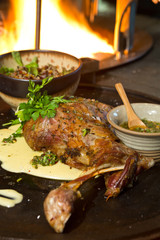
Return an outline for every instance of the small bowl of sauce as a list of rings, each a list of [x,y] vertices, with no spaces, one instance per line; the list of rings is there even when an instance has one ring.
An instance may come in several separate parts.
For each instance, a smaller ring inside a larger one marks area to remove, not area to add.
[[[141,119],[144,124],[146,125],[147,129],[146,129],[139,127],[133,128],[135,129],[131,131],[134,131],[138,132],[151,133],[160,133],[160,122],[153,121],[145,119]],[[127,121],[120,124],[120,126],[124,128],[129,130],[128,123]]]
[[[113,128],[118,138],[127,146],[134,149],[140,153],[147,156],[150,156],[156,160],[160,160],[160,105],[158,104],[146,103],[133,103],[131,104],[135,112],[140,119],[147,125],[147,129],[146,130],[138,127],[133,130],[130,130],[127,123],[128,121],[126,110],[124,105],[119,106],[113,109],[108,113],[107,117],[109,122]]]

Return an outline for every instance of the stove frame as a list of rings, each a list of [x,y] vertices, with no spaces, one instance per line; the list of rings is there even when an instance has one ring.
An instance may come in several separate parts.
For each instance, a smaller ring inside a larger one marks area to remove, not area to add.
[[[102,53],[98,55],[95,59],[89,58],[81,58],[83,62],[82,74],[93,73],[101,70],[108,69],[120,66],[129,63],[138,59],[142,57],[151,49],[153,45],[153,41],[151,36],[147,32],[139,30],[135,30],[136,9],[138,0],[116,0],[116,10],[115,21],[114,34],[113,45],[115,53],[111,54]],[[35,48],[40,50],[40,38],[41,16],[41,0],[37,0],[36,26],[36,35]],[[98,14],[98,0],[83,0],[83,4],[86,3],[85,9],[89,9],[87,13],[90,21],[93,22],[96,14]]]

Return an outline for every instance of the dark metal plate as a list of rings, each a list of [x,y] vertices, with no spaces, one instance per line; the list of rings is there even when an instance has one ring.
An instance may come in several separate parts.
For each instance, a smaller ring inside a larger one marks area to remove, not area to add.
[[[81,189],[84,199],[80,201],[76,207],[75,211],[68,223],[63,234],[56,234],[50,227],[46,221],[43,211],[43,201],[49,190],[60,185],[60,181],[49,180],[24,174],[16,174],[8,172],[0,168],[0,189],[9,188],[14,189],[23,194],[24,198],[21,203],[10,209],[0,206],[0,239],[6,240],[11,239],[22,239],[26,240],[30,239],[49,240],[53,239],[60,240],[107,240],[156,239],[160,239],[160,164],[157,165],[140,175],[134,187],[126,190],[114,199],[109,199],[107,203],[104,197],[105,188],[102,177],[88,181],[83,185]],[[114,89],[105,87],[98,87],[86,85],[80,85],[75,95],[90,98],[94,98],[108,104],[117,105],[122,103],[117,93]],[[127,93],[131,102],[147,102],[160,103],[160,99],[153,98],[144,94],[127,91]],[[0,99],[0,124],[4,123],[13,118],[13,114],[8,105]],[[16,182],[19,177],[22,177],[22,181]]]

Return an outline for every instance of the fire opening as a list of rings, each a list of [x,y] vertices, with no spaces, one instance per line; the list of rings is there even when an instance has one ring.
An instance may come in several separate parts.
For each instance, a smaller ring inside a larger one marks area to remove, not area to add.
[[[98,52],[102,52],[113,53],[113,47],[107,43],[107,38],[101,38],[100,34],[96,33],[92,30],[83,14],[76,7],[71,1],[54,0],[42,0],[41,7],[41,19],[40,42],[40,49],[44,49],[55,50],[65,52],[76,56],[77,57],[94,57],[94,53]],[[4,27],[5,31],[1,32],[1,41],[2,43],[0,49],[1,54],[14,50],[33,49],[35,48],[35,44],[36,12],[37,0],[21,0],[13,1],[15,0],[10,0],[10,7],[8,13],[8,15],[6,19],[3,18]]]
[[[95,63],[93,60],[93,67],[85,69],[85,72],[99,70],[114,67],[134,60],[144,55],[152,46],[152,38],[146,33],[138,32],[138,34],[134,34],[134,30],[136,9],[136,4],[137,0],[117,0],[113,15],[115,20],[109,20],[109,23],[99,28],[94,27],[95,19],[102,18],[98,15],[102,1],[103,3],[103,14],[110,16],[107,12],[109,5],[101,0],[26,0],[7,0],[9,7],[7,13],[0,12],[0,37],[1,41],[0,48],[0,54],[6,53],[15,50],[35,49],[37,40],[37,18],[36,14],[40,8],[40,30],[39,49],[54,50],[68,53],[79,58],[90,58],[97,61],[95,69]],[[109,27],[106,32],[105,26],[113,25],[111,32]],[[108,21],[108,18],[102,17],[103,22]]]

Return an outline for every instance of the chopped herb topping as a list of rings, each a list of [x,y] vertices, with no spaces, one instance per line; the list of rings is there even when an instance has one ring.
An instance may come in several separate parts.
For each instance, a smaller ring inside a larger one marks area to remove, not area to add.
[[[82,121],[83,119],[83,117],[78,116],[77,118]]]
[[[82,135],[83,137],[87,135],[90,131],[90,129],[86,128],[84,129],[82,129]]]
[[[17,182],[19,182],[23,179],[21,178],[19,178],[18,177]]]
[[[31,161],[32,166],[34,166],[37,170],[38,166],[38,165],[47,166],[51,166],[55,164],[59,161],[60,161],[57,157],[56,155],[49,151],[46,151],[48,152],[42,154],[39,156],[34,156],[32,160]]]

